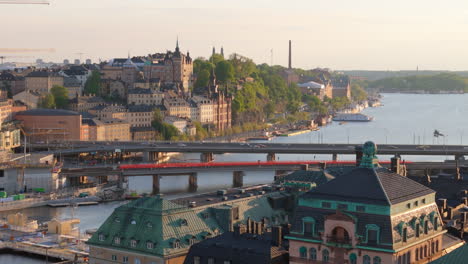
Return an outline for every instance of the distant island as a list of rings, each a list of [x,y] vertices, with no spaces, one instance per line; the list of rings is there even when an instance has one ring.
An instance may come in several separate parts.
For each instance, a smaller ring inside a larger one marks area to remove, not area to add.
[[[373,81],[363,80],[358,81],[361,85],[370,91],[374,91],[390,93],[394,92],[405,93],[426,93],[430,94],[463,93],[468,93],[468,77],[453,73],[437,73],[439,74],[427,75],[418,75],[398,77],[391,77]]]

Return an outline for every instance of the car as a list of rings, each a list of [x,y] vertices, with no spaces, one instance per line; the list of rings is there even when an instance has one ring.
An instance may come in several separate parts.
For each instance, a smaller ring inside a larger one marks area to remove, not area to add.
[[[181,143],[180,143],[177,145],[180,147],[184,147],[188,145]]]

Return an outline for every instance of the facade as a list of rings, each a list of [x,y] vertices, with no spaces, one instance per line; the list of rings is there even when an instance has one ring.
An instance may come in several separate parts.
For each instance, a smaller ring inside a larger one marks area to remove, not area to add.
[[[178,129],[180,133],[186,133],[186,128],[188,123],[186,119],[180,118],[176,116],[165,116],[164,118],[164,122],[174,126]]]
[[[127,120],[127,109],[125,106],[121,105],[114,104],[110,105],[108,104],[104,104],[102,105],[98,105],[88,110],[89,113],[95,116],[100,120],[104,121],[109,120],[119,119],[122,120]]]
[[[130,130],[131,136],[131,140],[134,141],[154,141],[157,135],[157,131],[152,127],[131,127]]]
[[[143,67],[144,76],[149,79],[157,78],[163,83],[173,83],[178,84],[182,93],[186,95],[189,93],[189,89],[192,84],[193,72],[193,63],[189,53],[185,54],[182,53],[177,42],[175,52],[168,51],[166,54],[158,54],[149,55],[147,61]]]
[[[106,121],[102,121],[98,119],[94,118],[95,119],[89,119],[83,120],[83,123],[87,124],[88,128],[88,140],[93,141],[130,141],[131,137],[130,136],[130,125],[126,121],[118,119],[107,119]]]
[[[309,82],[298,84],[298,86],[303,94],[307,94],[316,96],[321,100],[323,100],[326,93],[325,85],[323,84],[312,81],[309,81]],[[328,94],[331,96],[333,95]]]
[[[38,108],[38,104],[40,99],[40,94],[30,91],[23,91],[14,95],[13,98],[14,101],[19,101],[26,105],[29,109],[33,109]]]
[[[11,122],[5,122],[1,123],[0,138],[0,150],[3,151],[8,151],[14,148],[21,146],[21,133],[20,131],[18,122],[13,121]]]
[[[11,121],[12,119],[12,100],[10,99],[3,99],[5,100],[0,100],[0,124]]]
[[[79,112],[84,112],[95,107],[99,105],[105,104],[105,101],[100,97],[98,97],[94,95],[89,95],[81,96],[79,93],[78,97],[73,98],[70,102],[69,106],[72,111]]]
[[[64,77],[55,72],[47,71],[34,71],[25,76],[25,85],[26,91],[32,91],[37,93],[42,94],[48,93],[53,86],[64,86]]]
[[[197,121],[203,124],[211,124],[213,123],[215,119],[214,112],[214,105],[212,101],[208,98],[200,96],[194,96],[191,98],[190,111],[190,119],[194,121]]]
[[[364,146],[364,155],[360,167],[354,168],[348,173],[318,187],[301,196],[298,201],[292,229],[288,237],[290,244],[290,263],[347,263],[351,264],[362,263],[369,264],[392,263],[398,264],[425,263],[440,256],[444,248],[444,237],[446,232],[443,228],[441,218],[435,200],[435,191],[405,177],[380,167],[375,156],[376,148],[375,143],[367,142]]]
[[[165,106],[167,113],[167,115],[171,116],[175,116],[183,118],[190,118],[190,109],[189,105],[186,100],[181,97],[173,92],[169,90],[164,96],[163,105]]]
[[[24,170],[24,175],[23,172],[23,168],[17,167],[12,167],[4,168],[0,169],[0,173],[3,177],[0,177],[0,190],[5,191],[9,194],[13,194],[26,191],[31,192],[35,188],[43,188],[47,193],[56,191],[58,188],[60,183],[59,182],[58,174],[52,172],[51,166],[28,165]],[[21,178],[18,177],[25,177]]]
[[[249,219],[259,222],[263,219],[267,222],[280,224],[287,223],[289,208],[284,204],[291,204],[294,199],[288,193],[274,192],[262,195],[254,195],[259,191],[257,189],[238,194],[238,190],[231,190],[224,194],[230,198],[224,200],[216,194],[206,194],[170,201],[164,199],[160,196],[145,197],[121,206],[115,210],[87,242],[90,248],[89,264],[134,263],[182,264],[191,245],[226,232],[232,231],[235,224],[245,222]]]
[[[101,95],[116,98],[125,99],[127,95],[127,93],[128,85],[122,80],[106,79],[102,79],[100,84],[101,88],[100,91],[101,91]]]
[[[134,60],[138,60],[138,58],[132,58],[128,57],[127,59],[116,59],[111,60],[108,64],[102,66],[101,72],[103,79],[112,80],[121,80],[126,88],[133,88],[138,75],[139,69],[136,63],[134,63]]]
[[[151,127],[152,119],[153,121],[153,116],[154,106],[148,105],[129,105],[128,108],[127,117],[127,121],[130,125],[132,127]]]
[[[15,75],[11,72],[9,72],[5,71],[5,72],[0,73],[0,89],[4,91],[6,91],[10,90],[13,96],[14,95],[25,90],[25,81],[24,77]]]
[[[333,78],[332,79],[333,91],[332,89],[333,97],[346,97],[351,100],[351,94],[350,81],[349,77],[345,75],[340,75],[342,76],[337,76]]]
[[[164,97],[164,93],[152,89],[138,88],[134,88],[136,89],[131,89],[128,91],[127,102],[128,105],[160,105],[162,102]]]
[[[64,77],[64,86],[68,91],[68,98],[71,99],[75,98],[82,94],[83,89],[82,84],[79,80],[74,77]]]
[[[92,71],[86,67],[82,65],[71,65],[66,69],[60,71],[60,74],[65,77],[71,77],[77,79],[80,84],[80,87],[83,89],[85,85],[88,78],[92,75]]]
[[[23,128],[30,138],[31,142],[73,141],[77,141],[81,140],[81,125],[82,119],[80,114],[72,111],[55,109],[33,109],[21,112],[16,114],[15,119],[22,121]]]

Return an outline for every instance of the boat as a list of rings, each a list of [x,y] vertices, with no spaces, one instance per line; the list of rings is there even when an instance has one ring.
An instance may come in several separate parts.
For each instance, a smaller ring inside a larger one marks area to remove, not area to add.
[[[352,114],[342,113],[338,113],[333,119],[333,121],[348,122],[368,122],[373,120],[374,119],[373,117],[362,114]]]

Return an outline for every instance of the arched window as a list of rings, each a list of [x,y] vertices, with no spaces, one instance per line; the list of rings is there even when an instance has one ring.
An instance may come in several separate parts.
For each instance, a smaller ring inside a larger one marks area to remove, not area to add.
[[[325,261],[325,263],[329,261],[329,251],[326,249],[325,248],[322,252],[322,259],[324,263]]]
[[[403,228],[402,237],[403,242],[407,242],[407,228],[405,228],[407,227]]]
[[[416,248],[415,251],[415,255],[416,261],[419,260],[419,248]]]
[[[366,236],[367,242],[367,244],[374,245],[378,244],[379,242],[379,235],[380,229],[377,225],[371,224],[367,225],[366,226],[366,232],[367,238]]]
[[[309,259],[312,260],[317,260],[317,250],[314,248],[310,248],[309,251]]]
[[[420,235],[420,225],[418,222],[415,226],[415,231],[416,237],[419,237]]]
[[[373,258],[373,264],[381,264],[381,258],[377,256]]]
[[[422,254],[424,254],[422,245],[419,250],[419,258],[422,259],[424,258],[424,255]]]
[[[435,217],[434,220],[434,225],[433,223],[434,227],[434,231],[435,229],[437,231],[439,226],[438,217]]]
[[[427,245],[425,245],[424,248],[424,257],[427,257]]]
[[[355,253],[351,253],[353,254],[350,254],[349,258],[350,262],[350,264],[357,264],[357,257]]]
[[[427,234],[428,234],[428,227],[429,229],[428,224],[428,220],[425,220],[424,223],[424,233]]]
[[[307,251],[306,247],[302,247],[299,249],[300,257],[303,258],[307,258]]]
[[[303,220],[303,230],[304,236],[314,236],[315,231],[315,219],[311,217],[305,217],[301,220]]]
[[[366,255],[363,257],[363,264],[371,264],[371,260],[370,256]]]

